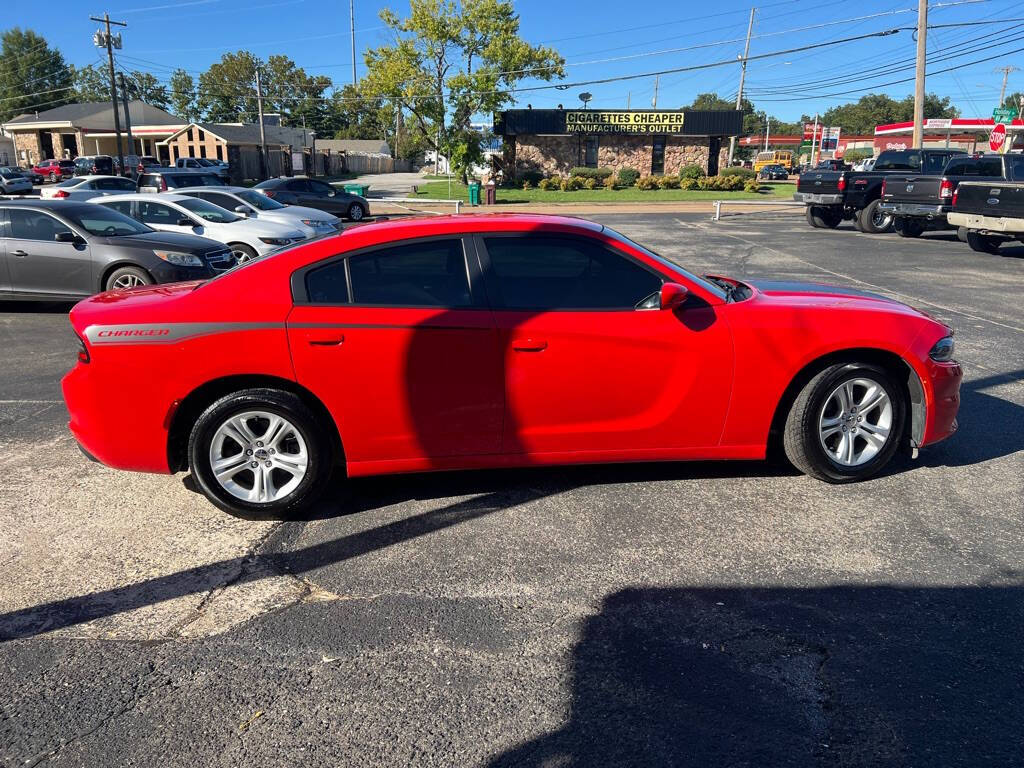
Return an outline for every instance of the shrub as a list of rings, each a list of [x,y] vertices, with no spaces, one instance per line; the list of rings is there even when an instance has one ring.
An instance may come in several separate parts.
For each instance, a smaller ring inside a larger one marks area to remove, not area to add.
[[[680,168],[679,177],[682,179],[696,179],[705,176],[706,174],[704,170],[700,165],[694,164],[690,164]]]
[[[618,186],[618,179],[614,176],[611,175],[603,180],[603,185],[606,189],[613,190]]]
[[[584,180],[582,178],[575,176],[564,178],[562,178],[559,185],[562,191],[576,191],[582,188]]]
[[[619,169],[618,176],[619,185],[625,187],[630,187],[635,185],[640,177],[639,171],[630,167],[624,167]]]
[[[649,176],[644,176],[638,178],[634,185],[639,189],[644,190],[650,190],[658,188],[659,184],[658,183],[657,177]]]
[[[679,182],[679,188],[685,190],[691,190],[697,187],[698,183],[698,179],[694,178],[682,178]]]
[[[594,177],[589,177],[584,180],[583,185],[586,189],[591,190],[595,190],[598,186],[599,182],[598,178]]]
[[[612,175],[612,169],[605,167],[599,167],[595,168],[587,167],[575,167],[570,170],[570,176],[577,176],[585,179],[592,178],[602,180]]]
[[[726,191],[736,191],[742,188],[747,180],[737,175],[734,174],[717,177],[720,179],[720,188]]]
[[[529,179],[525,179],[522,183],[522,187],[521,188],[525,191],[532,189],[533,185]]]
[[[666,175],[658,178],[658,184],[661,189],[678,189],[680,185],[680,180],[677,176]]]
[[[720,170],[720,176],[736,176],[745,180],[748,179],[755,178],[756,174],[752,169],[739,166],[731,166]]]
[[[544,177],[544,175],[541,171],[535,170],[525,170],[519,174],[519,178],[525,183],[528,182],[533,186],[537,186]]]
[[[552,189],[558,188],[559,184],[558,179],[552,178],[544,178],[539,181],[538,185],[539,189],[546,191]]]
[[[704,176],[695,180],[696,182],[697,189],[702,190],[711,190],[716,188],[714,179],[717,177],[710,177]]]
[[[760,192],[761,186],[756,180],[747,180],[744,184],[744,191],[748,193],[756,193]]]

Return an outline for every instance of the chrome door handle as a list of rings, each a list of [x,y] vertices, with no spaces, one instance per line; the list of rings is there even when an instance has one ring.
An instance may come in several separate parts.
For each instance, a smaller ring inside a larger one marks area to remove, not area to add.
[[[344,340],[344,334],[339,336],[316,338],[311,338],[307,339],[308,343],[313,346],[339,346],[343,344]]]
[[[29,254],[25,251],[23,250],[15,250],[11,252],[11,255],[18,257],[25,257]]]
[[[537,340],[529,338],[524,339],[518,339],[513,341],[512,344],[513,349],[517,351],[543,351],[547,346],[547,342],[542,340]]]

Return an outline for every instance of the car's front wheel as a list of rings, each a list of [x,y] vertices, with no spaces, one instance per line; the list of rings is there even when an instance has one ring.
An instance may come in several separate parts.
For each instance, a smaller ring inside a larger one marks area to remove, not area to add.
[[[254,248],[242,243],[233,243],[229,245],[233,255],[238,263],[243,263],[257,258],[258,254]]]
[[[783,445],[787,458],[798,469],[808,475],[833,484],[866,479],[881,470],[892,458],[903,434],[906,415],[906,398],[904,392],[883,369],[872,365],[855,363],[831,366],[817,374],[803,387],[790,408],[785,425]]]
[[[273,389],[255,388],[237,392],[221,398],[209,406],[197,420],[190,434],[188,449],[189,466],[199,487],[212,503],[231,514],[286,516],[306,508],[321,496],[329,482],[332,465],[331,446],[315,416],[299,397],[289,392]]]
[[[107,277],[104,288],[108,291],[115,290],[120,290],[153,284],[154,280],[144,269],[132,266],[125,266],[115,270]]]
[[[347,218],[353,221],[360,221],[365,217],[366,213],[363,208],[359,203],[354,203],[348,208]]]

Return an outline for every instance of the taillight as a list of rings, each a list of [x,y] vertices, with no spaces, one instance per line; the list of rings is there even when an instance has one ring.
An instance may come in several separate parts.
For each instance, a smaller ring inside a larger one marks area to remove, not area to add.
[[[955,208],[957,204],[958,194],[958,188],[955,188],[952,195],[951,204]]]
[[[58,190],[54,192],[53,197],[62,199],[69,197],[69,193],[65,190]]]
[[[142,162],[140,162],[137,167],[137,172],[139,173],[143,173],[144,171],[144,167]]]
[[[95,175],[100,173],[96,165],[94,164],[91,168],[91,173]]]
[[[885,198],[886,192],[886,179],[883,179],[881,189],[881,197]]]
[[[167,185],[166,180],[162,175],[160,178],[160,190],[163,191],[167,191],[168,189]]]
[[[847,185],[846,180],[845,174],[841,174],[838,182],[837,187],[839,191],[845,191]]]
[[[271,190],[265,190],[264,189],[263,194],[268,197],[273,198],[276,196],[275,192]]]
[[[75,335],[78,342],[78,362],[86,364],[90,362],[90,357],[88,349],[83,339],[76,333]]]
[[[954,194],[954,183],[948,179],[942,178],[940,185],[940,198],[952,198]]]

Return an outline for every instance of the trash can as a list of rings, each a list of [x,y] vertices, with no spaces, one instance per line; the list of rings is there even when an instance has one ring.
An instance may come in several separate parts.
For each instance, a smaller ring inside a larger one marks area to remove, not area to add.
[[[476,181],[469,182],[468,191],[468,197],[470,205],[476,206],[480,205],[480,183]]]
[[[496,186],[493,180],[485,184],[485,205],[494,205],[496,202]]]
[[[355,194],[360,196],[365,197],[369,189],[370,185],[360,184],[344,184],[343,187],[344,191],[351,194]]]

